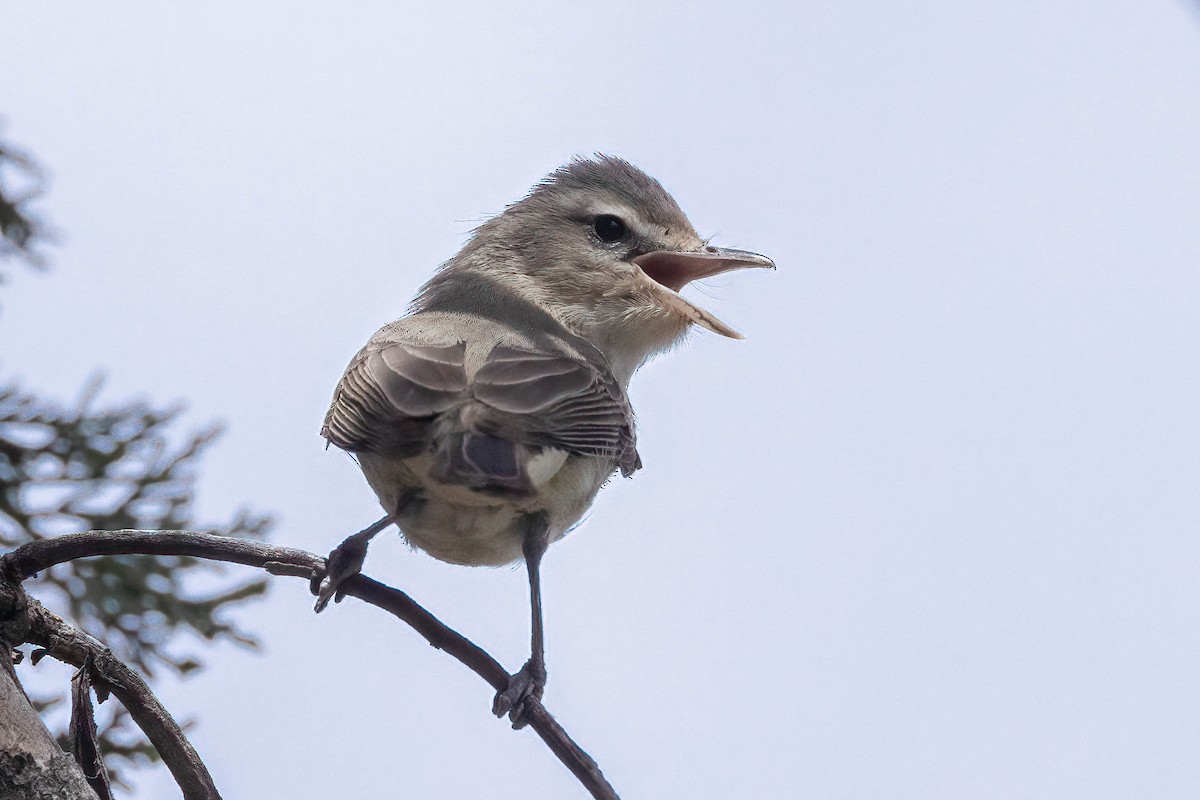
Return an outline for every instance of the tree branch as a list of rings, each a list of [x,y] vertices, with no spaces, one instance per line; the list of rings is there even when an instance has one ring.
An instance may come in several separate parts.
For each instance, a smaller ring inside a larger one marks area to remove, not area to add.
[[[141,677],[113,655],[107,646],[85,633],[74,628],[46,609],[36,599],[28,598],[30,631],[25,640],[43,648],[46,654],[81,669],[90,658],[91,675],[97,688],[111,692],[124,706],[157,750],[183,792],[184,800],[220,800],[220,795],[206,767],[180,727]]]
[[[0,558],[0,573],[19,583],[56,564],[90,556],[134,554],[179,555],[237,563],[264,569],[272,574],[298,577],[308,580],[325,567],[325,559],[303,550],[199,532],[122,530],[118,531],[92,531],[26,543]],[[435,648],[441,649],[464,664],[499,692],[506,688],[510,674],[487,652],[444,624],[405,593],[358,574],[340,585],[344,593],[387,611],[411,626]],[[539,701],[529,700],[528,723],[596,800],[619,800],[617,793],[604,777],[596,762],[571,738]],[[165,762],[168,755],[159,748]],[[181,731],[178,736],[186,744]]]

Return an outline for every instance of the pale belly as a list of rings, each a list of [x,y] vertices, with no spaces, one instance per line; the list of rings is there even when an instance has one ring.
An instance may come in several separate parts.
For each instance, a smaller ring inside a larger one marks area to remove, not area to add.
[[[473,491],[463,486],[438,483],[427,478],[428,456],[402,460],[392,460],[362,452],[359,462],[365,476],[386,511],[392,513],[402,506],[397,524],[410,544],[445,562],[469,565],[504,565],[521,559],[525,527],[522,521],[525,514],[545,512],[549,526],[549,541],[557,541],[581,519],[614,468],[607,459],[572,456],[567,458],[559,469],[539,486],[537,494],[519,501],[502,500]]]

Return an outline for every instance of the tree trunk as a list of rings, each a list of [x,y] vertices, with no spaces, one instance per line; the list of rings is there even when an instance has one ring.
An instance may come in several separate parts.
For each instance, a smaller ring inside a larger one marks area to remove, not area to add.
[[[61,749],[30,703],[16,676],[10,657],[12,645],[21,643],[9,641],[26,620],[23,593],[0,581],[0,677],[0,800],[98,800],[72,757]]]

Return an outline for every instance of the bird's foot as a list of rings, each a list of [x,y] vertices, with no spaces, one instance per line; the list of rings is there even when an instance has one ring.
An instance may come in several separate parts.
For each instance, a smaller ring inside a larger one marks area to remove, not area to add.
[[[528,723],[529,700],[538,701],[542,698],[547,676],[543,664],[535,664],[531,659],[515,674],[511,675],[506,689],[497,693],[493,703],[493,713],[498,717],[502,717],[507,713],[514,729],[520,729]]]
[[[340,603],[344,594],[341,583],[360,572],[366,557],[369,539],[360,534],[351,535],[332,551],[326,560],[325,568],[313,575],[310,581],[310,589],[317,598],[314,609],[319,614],[328,604],[331,599]]]

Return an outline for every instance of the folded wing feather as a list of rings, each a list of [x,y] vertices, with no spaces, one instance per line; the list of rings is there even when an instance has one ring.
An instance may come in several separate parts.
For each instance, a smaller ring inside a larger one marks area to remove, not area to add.
[[[469,382],[465,370],[465,343],[439,347],[392,341],[384,347],[363,353],[347,371],[336,392],[321,434],[340,449],[406,458],[437,449],[440,427],[433,424],[446,412],[465,411],[473,431],[516,445],[557,448],[572,454],[611,457],[627,476],[640,466],[636,450],[632,410],[618,384],[607,370],[564,354],[496,346]]]

